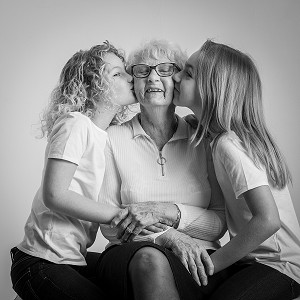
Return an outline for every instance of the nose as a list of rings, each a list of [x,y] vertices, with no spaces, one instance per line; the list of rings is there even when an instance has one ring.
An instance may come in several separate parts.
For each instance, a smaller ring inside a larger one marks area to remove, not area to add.
[[[159,81],[160,80],[160,76],[157,74],[156,70],[152,69],[149,75],[148,76],[147,80],[151,82]]]
[[[127,74],[127,80],[129,83],[133,82],[133,76],[128,73]]]
[[[176,73],[173,75],[173,79],[176,83],[180,83],[181,82],[182,74],[183,71],[179,71],[181,72]]]

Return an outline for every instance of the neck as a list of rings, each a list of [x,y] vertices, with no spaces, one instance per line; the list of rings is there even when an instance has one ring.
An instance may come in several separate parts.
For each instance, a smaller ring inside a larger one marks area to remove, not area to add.
[[[211,138],[213,139],[220,133],[219,126],[218,126],[216,121],[214,117],[211,122],[209,127],[208,132]],[[201,114],[202,114],[200,107],[195,106],[190,108],[191,109],[198,120],[201,118]]]
[[[114,107],[106,108],[100,107],[102,108],[97,108],[97,109],[94,114],[94,115],[91,119],[93,123],[101,129],[104,130],[106,130],[109,126],[112,120],[118,111],[119,109],[119,107]]]
[[[177,127],[177,119],[175,115],[175,106],[171,105],[167,109],[159,108],[150,109],[146,109],[141,105],[141,112],[140,119],[141,125],[146,133],[147,133],[156,144],[160,151],[166,143],[170,140],[176,131]]]

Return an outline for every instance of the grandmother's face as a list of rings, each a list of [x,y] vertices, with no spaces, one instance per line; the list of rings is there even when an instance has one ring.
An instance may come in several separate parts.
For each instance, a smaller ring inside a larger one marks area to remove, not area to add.
[[[163,77],[159,76],[155,69],[151,69],[150,73],[147,77],[143,78],[138,78],[134,77],[134,88],[137,99],[139,103],[145,107],[150,106],[150,107],[157,106],[168,106],[172,103],[173,99],[174,84],[172,76]],[[165,57],[162,57],[158,59],[152,59],[145,61],[140,61],[139,64],[145,64],[151,66],[155,66],[161,63],[168,63],[171,61]]]

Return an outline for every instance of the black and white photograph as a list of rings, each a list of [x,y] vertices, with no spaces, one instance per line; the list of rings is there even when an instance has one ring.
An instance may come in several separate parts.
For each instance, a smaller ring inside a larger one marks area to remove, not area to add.
[[[123,300],[300,300],[300,169],[298,131],[300,127],[300,34],[300,0],[113,0],[0,0],[1,126],[1,150],[0,287],[0,299],[11,300]]]

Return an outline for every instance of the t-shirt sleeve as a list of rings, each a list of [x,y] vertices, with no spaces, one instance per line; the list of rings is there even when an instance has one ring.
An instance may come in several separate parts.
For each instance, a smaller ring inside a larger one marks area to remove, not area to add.
[[[232,187],[236,197],[237,198],[241,197],[242,194],[247,191],[263,185],[269,185],[267,175],[265,169],[261,166],[256,166],[253,160],[249,156],[239,142],[229,139],[224,139],[220,140],[215,150],[216,152],[215,157],[220,160],[230,181]]]
[[[69,161],[78,165],[86,149],[88,142],[88,123],[83,116],[78,116],[68,115],[54,125],[53,129],[49,138],[49,147],[48,158],[54,158],[61,159]]]

